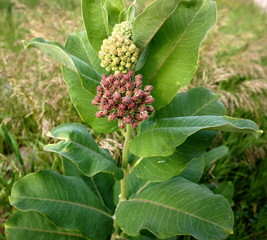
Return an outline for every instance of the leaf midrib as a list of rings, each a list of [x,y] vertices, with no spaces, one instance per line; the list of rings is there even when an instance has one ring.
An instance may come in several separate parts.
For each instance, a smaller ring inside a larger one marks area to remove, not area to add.
[[[151,83],[157,74],[165,63],[169,57],[170,55],[174,50],[183,37],[187,31],[188,29],[194,21],[197,16],[202,9],[205,4],[206,0],[205,2],[204,0],[202,5],[196,13],[195,15],[190,22],[182,34],[177,40],[173,47],[172,48],[165,57],[163,61],[162,62],[162,63],[156,70],[152,76],[148,81],[148,83]]]
[[[82,235],[71,233],[63,232],[53,231],[42,229],[33,228],[21,227],[7,226],[6,229],[14,229],[23,230],[30,231],[43,232],[51,234],[65,235],[70,236],[78,237],[84,239],[85,239]]]
[[[100,209],[90,206],[79,203],[66,201],[65,200],[53,199],[37,197],[11,197],[11,200],[22,199],[36,200],[43,201],[55,202],[58,203],[67,204],[84,208],[96,211],[97,212],[107,216],[107,217],[112,218],[112,216],[106,212]]]
[[[165,22],[173,13],[176,9],[179,4],[180,4],[181,0],[177,3],[177,4],[175,8],[165,17],[156,29],[152,34],[151,36],[144,45],[140,51],[141,54],[147,46],[155,35]],[[145,11],[141,13],[142,14],[139,15],[144,14]],[[154,3],[152,2],[150,5],[152,5]],[[149,6],[149,5],[147,6],[148,8]]]
[[[126,201],[135,202],[140,202],[147,203],[153,205],[154,205],[168,209],[170,209],[170,210],[185,214],[186,215],[188,215],[192,217],[200,220],[214,225],[219,227],[228,232],[232,229],[229,229],[216,223],[212,222],[209,220],[203,218],[182,210],[177,208],[172,207],[167,205],[161,204],[163,203],[154,202],[149,200],[143,199],[131,199]]]

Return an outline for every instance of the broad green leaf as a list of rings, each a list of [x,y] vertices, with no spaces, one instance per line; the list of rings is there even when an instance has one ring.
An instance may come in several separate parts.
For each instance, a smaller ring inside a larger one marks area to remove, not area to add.
[[[66,49],[68,49],[68,52],[73,55],[77,57],[92,66],[94,69],[100,73],[104,74],[107,72],[100,65],[101,61],[99,58],[97,53],[92,46],[88,40],[86,32],[80,32],[74,31],[74,33],[70,35],[69,34],[68,40],[66,44]]]
[[[109,32],[108,13],[105,7],[104,8],[105,0],[82,0],[82,9],[83,19],[89,42],[92,45],[96,52],[98,52],[99,51],[102,44],[102,41],[108,37],[109,36]]]
[[[143,51],[148,45],[151,40],[164,23],[168,18],[175,10],[181,0],[156,0],[151,3],[145,10],[138,15],[134,21],[133,26],[133,39],[135,43],[140,50],[140,52],[144,52]]]
[[[10,199],[11,205],[22,211],[36,211],[45,215],[47,219],[59,227],[69,229],[77,229],[86,237],[90,239],[100,240],[107,239],[111,234],[113,230],[113,218],[101,204],[99,200],[82,179],[78,177],[71,177],[63,176],[57,173],[47,170],[43,170],[34,174],[30,174],[23,178],[15,184],[12,190]]]
[[[205,130],[226,131],[231,132],[250,133],[257,137],[261,134],[258,127],[253,121],[249,120],[234,118],[226,116],[187,116],[185,117],[181,117],[165,118],[160,120],[155,123],[142,133],[140,134],[130,142],[130,151],[135,155],[141,157],[164,156],[168,156],[174,153],[176,147],[182,144],[188,137],[201,130]]]
[[[132,236],[138,236],[141,229],[147,229],[160,238],[165,238],[177,235],[191,235],[200,240],[213,240],[226,239],[228,235],[234,233],[232,232],[234,218],[229,204],[225,198],[219,195],[214,194],[204,186],[200,186],[185,179],[178,177],[156,185],[145,190],[126,201],[121,202],[118,206],[116,212],[116,218],[117,222],[124,232]]]
[[[109,32],[112,32],[113,27],[117,24],[125,20],[125,5],[123,0],[107,0],[105,3],[105,7],[108,14]]]
[[[232,182],[230,181],[225,181],[220,183],[219,183],[215,186],[211,188],[215,194],[220,194],[224,196],[228,201],[231,206],[234,206],[233,195],[234,197],[234,186]]]
[[[107,157],[107,155],[103,153],[87,130],[86,127],[80,124],[63,124],[53,129],[47,133],[47,136],[60,140],[57,144],[49,144],[44,147],[44,150],[58,153],[72,161],[79,169],[85,176],[91,177],[100,172],[105,172],[113,174],[115,178],[120,179],[123,177],[123,171],[116,166],[116,161],[111,158],[113,157]]]
[[[24,212],[16,211],[8,220],[5,225],[5,229],[7,240],[16,240],[23,239],[28,240],[32,239],[45,240],[84,240],[86,239],[79,231],[75,230],[68,230],[60,228],[56,226],[50,222],[41,214],[37,212]]]
[[[183,177],[186,179],[196,183],[199,182],[203,174],[205,165],[204,158],[202,155],[201,157],[192,159],[186,167],[181,173],[179,176]]]
[[[165,156],[151,157],[142,159],[138,165],[134,169],[134,173],[140,178],[144,179],[148,181],[156,182],[160,182],[165,181],[171,178],[180,174],[187,168],[189,168],[194,160],[200,158],[204,154],[206,150],[212,143],[218,132],[210,131],[202,131],[193,135],[186,140],[183,144],[176,148],[175,152],[169,156]],[[201,169],[197,169],[198,173]],[[203,173],[204,166],[202,171]]]
[[[155,99],[155,107],[158,109],[164,106],[170,102],[180,88],[188,83],[192,78],[196,70],[198,58],[198,53],[200,45],[209,29],[214,25],[216,18],[216,3],[210,0],[193,0],[185,1],[183,0],[171,15],[165,22],[150,42],[148,58],[140,73],[144,75],[144,85],[151,84],[155,87],[152,94]]]
[[[62,157],[63,167],[65,177],[66,176],[76,176],[82,178],[95,194],[99,199],[99,200],[103,206],[107,206],[113,213],[115,206],[111,197],[109,197],[113,195],[113,187],[115,182],[114,178],[111,174],[103,173],[99,173],[93,176],[94,177],[89,177],[85,176],[73,162],[68,159],[64,157]]]
[[[156,111],[156,119],[175,117],[190,116],[204,116],[206,115],[221,116],[225,114],[225,108],[219,100],[220,95],[214,93],[208,89],[204,87],[198,87],[191,89],[187,92],[183,93],[179,93],[174,97],[170,103],[160,110]]]
[[[96,88],[99,84],[99,82],[101,78],[100,74],[95,71],[92,67],[82,60],[72,55],[62,46],[58,43],[54,42],[48,42],[41,38],[35,38],[37,39],[33,39],[29,42],[25,42],[23,43],[25,48],[36,48],[40,50],[48,55],[53,58],[60,63],[65,67],[79,75],[79,77],[88,91],[92,93],[96,93]]]
[[[228,154],[229,148],[225,146],[220,146],[218,147],[213,149],[206,153],[205,153],[203,157],[204,157],[205,166],[207,166],[213,162],[214,164],[214,162]]]

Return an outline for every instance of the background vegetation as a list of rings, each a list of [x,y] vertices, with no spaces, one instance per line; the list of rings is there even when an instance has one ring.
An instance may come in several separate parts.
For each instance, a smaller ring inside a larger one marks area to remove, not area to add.
[[[13,183],[26,173],[46,168],[60,170],[60,160],[57,156],[41,150],[48,140],[43,135],[51,128],[62,123],[75,122],[81,122],[70,101],[66,87],[63,81],[59,65],[43,54],[34,50],[26,53],[21,44],[21,40],[36,37],[42,37],[48,40],[64,43],[66,36],[75,29],[83,30],[80,8],[80,0],[1,0],[0,5],[0,116],[0,239],[5,239],[3,232],[3,223],[13,210],[9,207],[8,198]],[[221,99],[232,116],[242,117],[251,119],[258,123],[262,130],[267,129],[267,16],[249,0],[217,0],[218,6],[218,23],[212,30],[205,41],[201,50],[199,67],[196,75],[191,84],[187,88],[203,85],[221,94]],[[219,191],[223,191],[232,200],[235,217],[235,234],[228,239],[267,239],[267,206],[266,202],[267,190],[267,137],[265,133],[258,141],[249,136],[243,136],[232,134],[224,134],[215,142],[214,146],[223,144],[229,146],[229,153],[223,158],[211,164],[206,172],[203,182],[207,182]],[[115,147],[121,147],[120,142],[111,142],[108,135],[104,140],[102,135],[94,133],[95,137],[107,148],[114,152]],[[139,0],[139,8],[143,7],[143,1]],[[191,239],[182,237],[178,239]]]

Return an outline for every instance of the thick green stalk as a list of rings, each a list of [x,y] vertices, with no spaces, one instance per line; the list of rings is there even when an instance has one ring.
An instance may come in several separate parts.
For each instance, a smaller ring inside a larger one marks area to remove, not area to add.
[[[129,153],[129,143],[132,138],[133,133],[133,129],[131,125],[127,123],[126,128],[126,133],[122,133],[125,137],[124,145],[123,147],[122,164],[122,168],[124,173],[124,177],[121,181],[121,190],[119,198],[119,202],[126,200],[127,192],[126,184],[127,182],[127,176],[129,171],[128,167]],[[115,219],[114,224],[114,233],[111,238],[111,240],[113,240],[118,239],[119,233],[119,227]]]
[[[129,143],[132,138],[133,130],[132,126],[129,124],[127,124],[126,127],[126,136],[123,148],[122,164],[122,168],[124,172],[124,177],[121,181],[121,188],[120,201],[126,200],[127,192],[126,186],[128,171],[129,150]]]

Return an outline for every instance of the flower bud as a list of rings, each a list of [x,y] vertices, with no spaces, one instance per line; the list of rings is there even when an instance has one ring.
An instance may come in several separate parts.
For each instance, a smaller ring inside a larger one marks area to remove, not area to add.
[[[149,92],[151,92],[153,90],[153,86],[149,85],[147,85],[146,87],[145,85],[144,91]]]
[[[121,121],[120,120],[118,124],[119,128],[124,129],[125,127],[124,123]]]
[[[129,70],[128,73],[128,74],[130,77],[134,76],[134,71],[133,70]]]
[[[121,98],[121,96],[119,92],[115,92],[113,96],[113,98],[116,102],[117,101]]]
[[[125,104],[129,104],[131,102],[131,98],[129,97],[122,97],[122,103]]]
[[[105,93],[106,97],[108,98],[112,97],[112,92],[108,90],[106,90]]]
[[[147,113],[148,112],[153,112],[154,111],[154,107],[150,105],[146,106]]]
[[[129,97],[131,97],[133,93],[131,90],[127,90],[125,95]]]
[[[154,98],[151,96],[147,96],[145,100],[146,103],[150,103],[150,104],[154,102]]]
[[[147,111],[142,111],[144,112],[140,112],[140,116],[142,120],[144,120],[148,119],[148,115]]]
[[[132,121],[131,124],[133,128],[137,128],[138,126],[138,122],[134,121]]]
[[[136,104],[134,102],[130,102],[128,105],[128,109],[132,109],[135,108]]]
[[[114,82],[114,86],[118,88],[119,86],[120,88],[120,84],[121,85],[119,80],[115,80]]]
[[[128,116],[124,118],[124,123],[126,124],[130,124],[132,120],[129,116]]]
[[[104,92],[104,90],[102,86],[98,86],[97,88],[97,92]]]
[[[98,118],[102,118],[103,116],[103,115],[102,111],[97,111],[96,114],[97,119]]]
[[[109,99],[108,102],[109,105],[112,106],[115,104],[114,100],[113,99]]]
[[[111,113],[108,117],[108,121],[111,121],[116,119],[117,118],[115,113]]]

